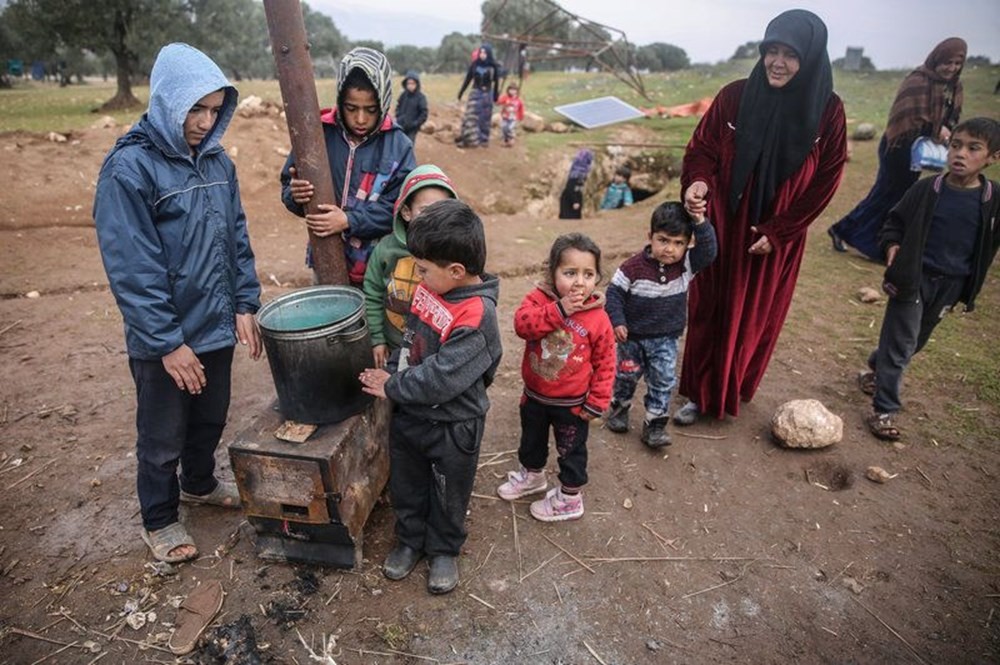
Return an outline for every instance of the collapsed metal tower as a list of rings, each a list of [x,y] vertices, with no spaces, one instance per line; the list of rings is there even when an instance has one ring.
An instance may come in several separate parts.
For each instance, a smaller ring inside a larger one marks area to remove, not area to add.
[[[552,0],[534,0],[549,9],[542,17],[518,30],[499,33],[490,30],[499,15],[508,7],[512,0],[502,0],[497,9],[484,19],[481,34],[484,40],[504,45],[502,63],[507,71],[516,75],[520,82],[524,76],[526,63],[565,60],[585,60],[588,68],[593,66],[616,77],[644,98],[649,99],[641,77],[634,63],[634,48],[623,31],[585,18],[567,10]],[[572,36],[568,39],[557,36],[567,34]]]

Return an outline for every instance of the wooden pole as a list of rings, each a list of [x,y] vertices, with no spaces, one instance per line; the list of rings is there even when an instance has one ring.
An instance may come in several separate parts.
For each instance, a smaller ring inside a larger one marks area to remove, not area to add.
[[[299,178],[310,181],[314,187],[314,196],[306,206],[306,213],[319,212],[318,205],[322,203],[337,204],[319,111],[319,106],[300,0],[264,0],[263,3],[293,152]],[[349,284],[342,236],[338,234],[320,238],[310,232],[314,267],[320,284]]]

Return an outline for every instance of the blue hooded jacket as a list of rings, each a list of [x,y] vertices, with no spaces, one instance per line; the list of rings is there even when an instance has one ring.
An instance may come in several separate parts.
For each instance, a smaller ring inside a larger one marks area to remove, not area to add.
[[[123,316],[128,356],[142,360],[157,360],[186,343],[196,354],[236,345],[235,315],[257,312],[260,292],[234,165],[219,142],[235,111],[238,95],[217,65],[202,52],[183,43],[167,44],[158,55],[151,74],[149,107],[139,122],[113,146],[101,167],[93,210],[101,253],[112,291]],[[224,89],[224,102],[213,127],[193,153],[184,138],[184,123],[190,109],[205,95]]]

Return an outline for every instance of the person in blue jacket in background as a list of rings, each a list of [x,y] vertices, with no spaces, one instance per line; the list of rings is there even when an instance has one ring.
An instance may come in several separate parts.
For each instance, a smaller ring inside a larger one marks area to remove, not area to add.
[[[236,342],[247,346],[252,359],[261,356],[261,338],[254,316],[259,307],[260,290],[235,168],[219,141],[235,113],[238,95],[214,61],[187,44],[173,43],[160,50],[150,76],[150,103],[144,115],[106,156],[99,175],[93,211],[104,268],[124,322],[126,345],[137,398],[137,488],[143,523],[142,536],[157,560],[173,563],[190,560],[199,555],[193,540],[178,519],[179,501],[236,508],[241,502],[235,483],[216,480],[214,455],[226,422],[230,399],[231,369]]]
[[[321,118],[336,202],[317,205],[320,212],[307,214],[304,207],[315,195],[312,182],[297,177],[294,153],[290,154],[281,172],[282,200],[288,210],[305,219],[310,231],[320,238],[342,232],[350,284],[361,289],[367,262],[376,241],[392,230],[394,205],[406,176],[416,166],[412,142],[390,116],[392,96],[391,66],[383,53],[366,47],[356,47],[343,57],[339,66],[336,109],[321,109]],[[305,262],[313,268],[311,249]]]

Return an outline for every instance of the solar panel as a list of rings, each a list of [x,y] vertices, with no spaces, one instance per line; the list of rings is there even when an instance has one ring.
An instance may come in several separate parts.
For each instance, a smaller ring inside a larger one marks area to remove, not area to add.
[[[637,118],[644,117],[643,113],[638,109],[613,96],[608,96],[555,107],[555,111],[568,118],[573,122],[585,128],[590,129]]]

